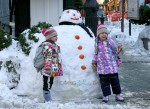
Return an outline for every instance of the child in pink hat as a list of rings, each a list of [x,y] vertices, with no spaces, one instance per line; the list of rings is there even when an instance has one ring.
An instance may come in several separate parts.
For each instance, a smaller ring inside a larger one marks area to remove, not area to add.
[[[51,90],[53,83],[53,81],[55,76],[62,76],[63,74],[62,68],[61,65],[61,61],[59,56],[60,52],[60,47],[55,43],[57,40],[57,32],[52,28],[48,28],[50,29],[44,29],[42,30],[42,34],[45,36],[46,40],[47,41],[45,41],[40,45],[44,47],[43,53],[45,58],[45,62],[44,66],[40,71],[43,76],[43,95],[46,102],[53,100],[51,98],[50,88]]]
[[[94,58],[92,63],[95,67],[96,65],[97,74],[99,75],[100,79],[101,88],[103,93],[103,97],[102,101],[104,102],[108,102],[109,100],[109,95],[111,95],[111,91],[110,86],[111,85],[113,93],[114,94],[116,94],[116,101],[124,101],[124,99],[121,95],[121,89],[118,76],[118,65],[116,61],[116,57],[118,52],[117,48],[113,40],[108,38],[108,31],[105,25],[99,24],[97,28],[97,36],[95,40],[95,51]]]

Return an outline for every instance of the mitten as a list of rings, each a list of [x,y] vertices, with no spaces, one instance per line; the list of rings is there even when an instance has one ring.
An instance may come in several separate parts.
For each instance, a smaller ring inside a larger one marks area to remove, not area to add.
[[[122,44],[118,44],[118,53],[116,54],[118,54],[122,52],[123,54],[123,49]]]
[[[95,73],[97,70],[97,63],[92,63],[92,68]]]

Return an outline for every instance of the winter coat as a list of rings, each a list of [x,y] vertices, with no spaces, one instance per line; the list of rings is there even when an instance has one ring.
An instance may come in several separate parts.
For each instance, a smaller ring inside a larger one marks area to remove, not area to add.
[[[63,75],[61,64],[60,55],[59,57],[60,51],[60,47],[53,42],[46,42],[48,41],[42,43],[42,44],[44,47],[43,53],[45,58],[45,62],[44,66],[41,70],[41,73],[46,76],[52,77],[56,76],[60,76]],[[54,56],[54,54],[57,54],[57,57]]]
[[[112,39],[108,39],[102,42],[100,41],[96,38],[95,43],[95,52],[94,56],[93,63],[96,63],[97,65],[97,74],[111,74],[118,73],[118,66],[116,60],[117,48],[113,40]]]

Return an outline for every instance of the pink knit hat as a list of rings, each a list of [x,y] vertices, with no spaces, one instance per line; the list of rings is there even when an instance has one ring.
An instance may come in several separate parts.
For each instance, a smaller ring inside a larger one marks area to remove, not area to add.
[[[105,26],[102,24],[98,24],[97,29],[97,36],[102,33],[107,33],[108,35],[108,31],[106,27],[107,26]]]
[[[44,29],[43,28],[42,33],[46,38],[46,40],[47,40],[55,36],[57,36],[57,32],[52,28],[48,28],[50,29]]]

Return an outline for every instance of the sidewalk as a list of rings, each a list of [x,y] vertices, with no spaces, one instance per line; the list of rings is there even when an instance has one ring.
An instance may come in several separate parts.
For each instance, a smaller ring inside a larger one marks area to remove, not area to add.
[[[123,55],[124,56],[121,56],[123,60],[123,64],[120,66],[119,73],[121,84],[122,87],[124,92],[130,91],[128,92],[144,93],[149,91],[150,93],[150,84],[149,86],[150,82],[150,57],[146,57],[142,56],[144,57],[127,56]],[[150,95],[149,96],[150,98]]]
[[[128,56],[122,55],[123,63],[120,67],[119,70],[119,74],[121,86],[123,94],[124,94],[127,101],[127,102],[132,103],[134,102],[135,104],[144,105],[149,109],[150,109],[150,57],[140,56],[142,57],[132,56]]]

